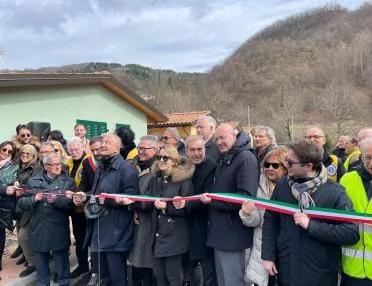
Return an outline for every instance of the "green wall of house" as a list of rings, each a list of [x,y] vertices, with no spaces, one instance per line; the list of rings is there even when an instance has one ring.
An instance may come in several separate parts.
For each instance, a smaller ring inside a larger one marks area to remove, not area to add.
[[[0,90],[0,141],[9,140],[15,133],[15,127],[20,123],[26,124],[31,121],[50,122],[52,130],[56,129],[61,130],[67,140],[74,136],[73,128],[77,119],[103,122],[107,122],[107,127],[110,131],[114,131],[117,124],[123,124],[130,125],[136,134],[136,141],[142,136],[147,134],[147,116],[143,113],[101,85],[95,84],[83,86],[59,87],[58,86],[37,88],[4,88]]]

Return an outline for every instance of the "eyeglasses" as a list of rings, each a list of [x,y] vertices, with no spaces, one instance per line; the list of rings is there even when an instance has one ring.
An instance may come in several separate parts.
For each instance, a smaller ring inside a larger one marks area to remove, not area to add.
[[[172,138],[176,138],[175,137],[167,136],[162,136],[159,138],[163,141],[166,141]]]
[[[21,134],[20,137],[23,138],[27,137],[31,137],[31,133],[24,133],[26,134]]]
[[[362,157],[362,161],[365,163],[367,163],[371,161],[372,159],[372,155],[363,155]]]
[[[59,163],[51,164],[47,163],[46,165],[50,166],[51,167],[59,167],[63,164]]]
[[[312,139],[319,139],[324,137],[321,135],[308,135],[310,136],[305,136],[305,139],[311,140]]]
[[[270,168],[271,165],[273,169],[279,169],[279,167],[283,164],[279,163],[276,163],[266,162],[262,165],[265,166],[263,167],[267,169]]]
[[[162,161],[166,162],[171,159],[173,159],[171,157],[167,156],[162,156],[158,155],[160,156],[156,156],[156,158],[158,161]]]
[[[4,148],[0,151],[5,152],[10,155],[11,154],[13,153],[12,149],[11,149]]]
[[[289,159],[286,159],[286,163],[287,163],[289,167],[292,167],[292,165],[300,164],[304,164],[304,162],[299,162],[293,161]]]
[[[140,153],[145,152],[148,150],[156,148],[154,147],[137,147],[138,152],[142,152]]]

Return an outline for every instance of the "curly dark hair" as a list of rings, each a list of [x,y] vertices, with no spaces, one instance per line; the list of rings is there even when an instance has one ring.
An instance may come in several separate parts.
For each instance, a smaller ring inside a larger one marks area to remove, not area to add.
[[[127,146],[131,144],[135,139],[135,134],[129,127],[121,126],[115,130],[115,134],[120,137],[123,146]]]

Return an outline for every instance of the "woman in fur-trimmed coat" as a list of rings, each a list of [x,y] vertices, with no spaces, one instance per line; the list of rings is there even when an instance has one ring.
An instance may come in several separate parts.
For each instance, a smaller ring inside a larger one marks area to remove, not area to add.
[[[189,240],[188,225],[186,209],[176,209],[172,202],[165,202],[157,199],[154,204],[154,221],[155,231],[153,248],[155,260],[154,274],[157,282],[157,286],[182,286],[182,255],[189,250]],[[152,167],[152,173],[154,177],[151,187],[151,191],[152,195],[157,197],[172,198],[178,196],[184,197],[193,195],[193,188],[191,180],[194,170],[194,165],[181,157],[175,147],[166,145],[160,149],[159,154],[155,163]]]

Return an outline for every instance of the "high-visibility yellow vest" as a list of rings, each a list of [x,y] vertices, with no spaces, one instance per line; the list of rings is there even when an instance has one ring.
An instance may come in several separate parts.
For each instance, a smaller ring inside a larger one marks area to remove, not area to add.
[[[358,156],[359,157],[361,153],[361,151],[360,150],[356,150],[352,152],[347,158],[344,163],[344,168],[345,166],[346,171],[348,171],[348,168],[350,164],[350,159],[354,157],[354,156]]]
[[[328,179],[332,181],[337,182],[337,178],[338,162],[338,157],[334,155],[330,155],[331,159],[332,157],[332,162],[327,168],[327,173]]]
[[[91,156],[90,154],[86,154],[82,161],[81,162],[77,170],[74,178],[75,186],[75,192],[77,192],[80,184],[82,175],[83,163],[84,159],[85,159]],[[74,159],[70,159],[67,163],[68,169],[68,175],[70,175],[74,165],[73,160]],[[75,208],[76,212],[80,213],[84,211],[84,206],[76,206]]]
[[[372,225],[364,224],[359,224],[360,240],[354,245],[342,247],[342,271],[349,276],[361,279],[367,278],[372,280]],[[367,194],[360,176],[355,170],[346,174],[341,178],[340,183],[346,190],[347,194],[352,201],[355,211],[363,213],[372,214],[372,199],[368,200]]]

